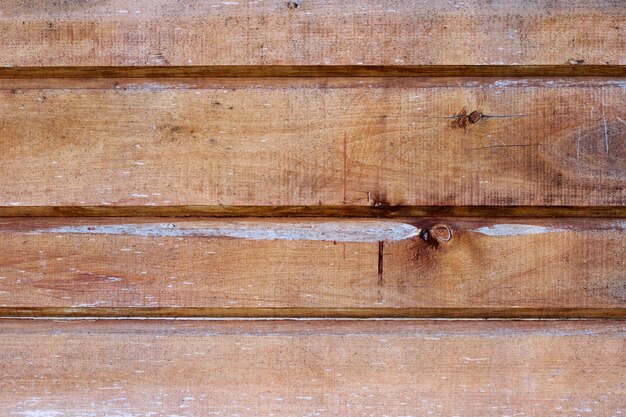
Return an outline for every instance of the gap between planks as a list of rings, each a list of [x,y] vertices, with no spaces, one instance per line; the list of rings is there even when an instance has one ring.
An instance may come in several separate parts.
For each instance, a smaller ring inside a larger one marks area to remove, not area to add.
[[[420,319],[428,320],[432,319],[453,320],[465,319],[478,320],[484,319],[505,320],[518,320],[603,319],[626,319],[626,309],[621,308],[454,308],[282,308],[122,308],[72,307],[70,308],[0,308],[0,319],[7,318],[73,318],[77,319],[98,318],[136,319],[157,318],[222,320],[223,319],[302,319],[329,320],[342,319],[346,320],[359,319],[367,320]]]
[[[170,217],[192,217],[201,216],[225,218],[238,217],[340,217],[388,218],[403,217],[492,217],[515,218],[519,217],[534,218],[626,218],[626,206],[588,206],[584,207],[570,206],[393,206],[387,205],[365,206],[212,206],[205,206],[4,206],[0,206],[0,217]]]
[[[265,65],[261,66],[245,65],[219,65],[215,66],[112,66],[102,67],[98,66],[62,67],[0,67],[0,78],[11,79],[36,78],[128,78],[197,77],[225,77],[229,78],[250,77],[418,77],[567,77],[626,77],[626,66],[616,65],[426,65],[422,66],[394,65],[284,65]]]

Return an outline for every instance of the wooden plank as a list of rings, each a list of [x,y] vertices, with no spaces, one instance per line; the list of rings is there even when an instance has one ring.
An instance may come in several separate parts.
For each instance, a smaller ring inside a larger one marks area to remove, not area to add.
[[[626,116],[623,112],[626,90],[622,79],[500,79],[314,78],[310,79],[264,79],[0,80],[0,177],[11,179],[0,183],[0,206],[232,206],[336,205],[385,207],[399,205],[526,205],[623,206],[626,202]]]
[[[285,316],[508,317],[526,316],[571,317],[581,316],[626,317],[625,260],[626,256],[625,221],[616,219],[543,220],[521,219],[414,219],[410,220],[252,219],[235,220],[122,218],[54,219],[5,219],[0,221],[0,315],[67,315]]]
[[[208,415],[335,415],[352,416],[413,415],[477,417],[511,415],[553,416],[558,415],[620,416],[626,407],[626,390],[622,381],[626,367],[626,328],[623,321],[515,322],[439,321],[221,321],[153,321],[103,320],[97,321],[3,320],[0,326],[0,392],[0,412],[4,415],[45,416],[88,415],[93,417],[163,415],[169,416]]]
[[[626,12],[619,1],[605,0],[585,1],[581,0],[567,1],[531,0],[524,2],[474,0],[456,3],[440,0],[425,2],[383,0],[360,0],[290,1],[282,0],[252,1],[128,0],[49,2],[38,4],[16,0],[7,0],[0,7],[0,66],[19,66],[268,65],[551,65],[567,64],[626,65]]]

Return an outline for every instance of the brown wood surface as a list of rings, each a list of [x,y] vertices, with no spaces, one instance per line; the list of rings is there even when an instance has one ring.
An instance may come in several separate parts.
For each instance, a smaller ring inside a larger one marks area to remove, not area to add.
[[[626,408],[626,390],[624,384],[626,350],[624,322],[598,321],[544,322],[416,321],[368,321],[346,322],[324,321],[152,321],[104,320],[100,321],[4,320],[0,324],[0,414],[8,416],[186,416],[231,415],[248,416],[270,415],[371,416],[458,416],[471,417],[527,415],[540,417],[588,415],[602,417],[620,416]]]
[[[0,417],[374,416],[419,417],[626,417],[626,9],[622,0],[429,1],[393,0],[85,0],[0,2],[0,217],[0,246]]]
[[[402,220],[294,219],[188,219],[157,218],[19,219],[0,219],[0,313],[6,315],[73,314],[92,315],[307,316],[477,316],[626,316],[625,227],[624,219],[491,219],[414,219]]]
[[[626,11],[619,0],[571,1],[530,0],[526,2],[473,0],[462,2],[439,0],[424,2],[384,0],[294,0],[239,1],[141,0],[111,0],[28,2],[17,0],[6,0],[0,7],[0,66],[17,66],[274,65],[539,65],[563,64],[584,65],[626,64]]]
[[[623,110],[626,94],[623,81],[614,79],[330,78],[294,79],[201,79],[67,80],[0,80],[0,176],[9,180],[0,182],[0,205],[5,207],[48,206],[242,206],[320,205],[381,206],[400,205],[526,205],[623,206],[626,201],[626,114]]]

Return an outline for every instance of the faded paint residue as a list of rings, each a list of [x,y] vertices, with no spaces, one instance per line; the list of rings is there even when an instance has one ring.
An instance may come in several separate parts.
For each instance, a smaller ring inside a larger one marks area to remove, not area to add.
[[[526,235],[545,234],[543,233],[563,232],[565,229],[533,225],[517,224],[496,224],[496,225],[481,227],[471,231],[490,236],[505,236]]]
[[[290,223],[268,222],[192,222],[170,223],[125,224],[65,226],[37,230],[28,233],[79,234],[131,235],[149,237],[224,237],[255,240],[289,240],[314,241],[360,242],[400,241],[419,235],[420,229],[405,223],[386,221],[343,221],[341,222],[304,222]]]
[[[64,416],[65,414],[64,412],[55,410],[28,410],[30,411],[17,412],[11,413],[13,414],[20,415],[26,417],[55,417]]]

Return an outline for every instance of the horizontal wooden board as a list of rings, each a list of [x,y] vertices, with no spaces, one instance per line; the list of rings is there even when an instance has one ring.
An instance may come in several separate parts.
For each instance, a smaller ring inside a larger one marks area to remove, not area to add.
[[[95,321],[4,320],[0,323],[1,415],[44,416],[186,416],[231,415],[248,416],[268,415],[379,416],[459,416],[470,417],[528,415],[543,417],[562,415],[620,416],[626,408],[626,391],[623,378],[626,371],[626,327],[624,321],[522,322],[432,321],[223,321],[150,321],[107,320]]]
[[[278,316],[439,316],[509,317],[522,316],[589,316],[626,317],[626,222],[619,219],[538,220],[526,219],[411,219],[407,220],[259,219],[178,219],[156,218],[0,219],[0,313],[4,315],[79,315]]]
[[[424,2],[385,0],[293,0],[240,1],[140,0],[76,0],[38,4],[16,0],[7,0],[0,7],[0,66],[44,66],[243,65],[475,65],[626,64],[626,12],[621,2],[613,0],[575,1],[530,0],[526,2],[473,0],[462,2],[439,0]]]
[[[622,79],[432,79],[404,78],[202,79],[67,80],[0,80],[0,178],[0,206],[233,206],[334,205],[385,207],[399,205],[525,205],[622,206],[626,204],[626,116],[623,112],[626,88]]]

